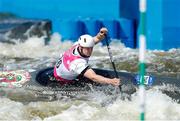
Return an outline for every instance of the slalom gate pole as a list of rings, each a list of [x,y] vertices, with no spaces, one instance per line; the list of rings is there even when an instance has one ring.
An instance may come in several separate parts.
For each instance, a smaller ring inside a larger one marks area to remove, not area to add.
[[[139,2],[140,18],[140,26],[139,43],[139,69],[140,77],[139,94],[140,102],[139,106],[140,110],[140,120],[143,121],[145,120],[145,94],[144,77],[146,72],[145,71],[145,60],[146,44],[146,35],[145,31],[146,27],[145,21],[146,13],[146,0],[140,0]]]

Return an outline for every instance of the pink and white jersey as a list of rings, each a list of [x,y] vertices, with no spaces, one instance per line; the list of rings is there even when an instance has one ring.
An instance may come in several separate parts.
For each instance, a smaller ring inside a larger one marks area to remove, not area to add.
[[[60,58],[56,64],[54,69],[54,73],[55,77],[64,78],[62,79],[68,80],[72,80],[76,79],[79,74],[81,74],[82,71],[88,67],[88,62],[89,58],[85,58],[81,56],[80,55],[77,49],[78,47],[78,45],[74,45],[73,47],[66,51],[64,53]]]

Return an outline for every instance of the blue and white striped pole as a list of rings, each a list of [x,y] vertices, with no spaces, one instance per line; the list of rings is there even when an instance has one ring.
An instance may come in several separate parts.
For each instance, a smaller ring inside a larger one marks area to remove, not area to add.
[[[139,4],[140,14],[140,28],[139,43],[139,66],[140,78],[141,76],[140,81],[139,90],[140,106],[140,120],[143,121],[145,120],[145,89],[144,84],[145,68],[145,59],[146,45],[146,41],[145,28],[146,30],[145,25],[146,9],[146,0],[140,0]]]

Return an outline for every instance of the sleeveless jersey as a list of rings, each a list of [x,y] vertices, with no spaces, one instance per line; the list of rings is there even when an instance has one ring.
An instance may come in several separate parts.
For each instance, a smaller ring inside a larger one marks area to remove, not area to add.
[[[54,68],[54,76],[58,79],[65,81],[68,81],[76,79],[79,74],[81,74],[82,71],[88,66],[88,62],[89,58],[85,58],[81,56],[80,55],[78,51],[77,52],[78,45],[74,45],[73,47],[66,51],[64,53],[59,59]]]

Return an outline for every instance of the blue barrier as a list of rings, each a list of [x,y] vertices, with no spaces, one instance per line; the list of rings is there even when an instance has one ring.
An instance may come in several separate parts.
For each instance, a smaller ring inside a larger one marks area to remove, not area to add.
[[[150,49],[154,49],[167,50],[173,48],[179,48],[180,46],[180,14],[178,14],[178,11],[180,11],[180,6],[179,8],[180,0],[150,0],[148,1],[147,2],[147,29],[146,27],[147,35],[147,48]]]
[[[102,22],[100,20],[87,18],[88,19],[81,19],[80,21],[82,22],[83,26],[84,30],[83,28],[84,32],[82,33],[86,34],[89,34],[93,36],[95,36],[99,31],[102,26]]]
[[[136,44],[134,35],[135,31],[134,33],[135,29],[134,26],[134,22],[133,20],[125,19],[119,19],[117,20],[120,24],[120,28],[119,32],[120,30],[119,34],[121,35],[119,35],[122,42],[128,47],[134,48],[136,45],[135,46],[135,42]]]
[[[120,0],[111,0],[113,1],[107,0],[74,0],[76,1],[70,0],[23,0],[0,0],[0,11],[3,12],[12,12],[18,15],[18,16],[34,18],[67,18],[88,17],[90,16],[98,18],[100,17],[104,18],[118,18],[119,16],[119,8]]]
[[[57,21],[56,26],[56,31],[57,31],[61,34],[62,38],[62,40],[68,39],[71,40],[76,41],[79,37],[80,35],[84,34],[83,27],[81,21],[77,20],[68,19],[65,19]]]
[[[85,34],[89,34],[93,36],[95,36],[99,31],[101,27],[107,27],[109,32],[110,37],[113,39],[119,39],[128,47],[135,48],[134,29],[134,21],[127,19],[104,19],[86,18],[77,19],[67,19],[57,20],[53,20],[53,31],[55,32],[59,32],[62,36],[62,40],[68,39],[71,40],[76,41],[79,37],[80,35]],[[105,45],[105,41],[102,41],[103,45]]]
[[[133,21],[126,19],[115,19],[109,20],[105,19],[107,20],[103,20],[103,26],[107,27],[109,31],[109,34],[112,39],[120,39],[122,43],[123,42],[125,45],[125,46],[133,48],[135,47],[134,31],[134,25]],[[105,44],[104,42],[103,44]]]
[[[67,39],[74,40],[74,41],[78,39],[80,35],[85,34],[89,34],[93,36],[95,36],[99,31],[101,27],[107,27],[109,32],[110,37],[113,39],[119,39],[128,47],[135,48],[134,29],[133,25],[134,25],[133,21],[126,19],[103,19],[105,20],[99,19],[75,19],[77,20],[71,19],[64,19],[62,20],[54,21],[54,22],[56,26],[52,27],[54,28],[54,32],[56,31],[60,33],[62,35],[62,39],[64,40]],[[106,44],[104,43],[106,42],[102,41],[103,44]]]
[[[164,40],[162,44],[163,45],[163,49],[167,50],[171,48],[179,48],[180,46],[180,27],[167,27],[163,28],[163,34]]]
[[[139,22],[138,0],[111,0],[113,1],[105,0],[78,0],[74,1],[70,0],[34,0],[0,0],[0,12],[10,12],[20,17],[28,18],[47,19],[52,20],[53,31],[61,33],[64,39],[76,39],[81,34],[89,33],[94,36],[98,31],[99,27],[106,26],[110,30],[109,32],[111,37],[117,39],[121,39],[123,43],[127,46],[132,48],[136,47],[136,38],[134,35],[138,29],[133,25],[133,21]],[[160,49],[167,50],[174,47],[179,49],[180,45],[180,33],[179,35],[180,27],[180,14],[177,13],[180,11],[179,3],[180,5],[180,0],[147,0],[147,30],[146,28],[147,36],[147,49]],[[132,20],[120,20],[119,19],[123,18],[128,18]],[[88,17],[95,18],[90,20],[84,19]],[[70,21],[64,20],[62,21],[62,19],[68,19]],[[73,6],[69,6],[70,2]],[[81,20],[75,20],[79,18]],[[74,18],[74,22],[72,22]],[[67,23],[71,23],[70,25]]]
[[[60,0],[62,1],[56,0],[51,1],[49,0],[18,0],[14,1],[10,0],[0,0],[0,12],[11,12],[20,17],[31,18],[44,19],[48,19],[52,21],[52,28],[53,32],[59,32],[62,36],[63,40],[67,39],[75,41],[80,35],[85,34],[89,34],[93,36],[95,36],[99,30],[102,26],[106,26],[109,30],[110,36],[115,39],[121,39],[125,42],[130,40],[125,40],[126,36],[130,37],[131,38],[130,36],[134,36],[123,31],[127,28],[125,28],[121,29],[120,24],[121,23],[115,19],[118,19],[120,16],[123,17],[123,15],[130,13],[129,12],[128,4],[123,0],[114,0],[110,1],[106,0],[78,0],[74,1],[70,0]],[[120,5],[125,3],[126,7],[128,11],[124,11],[120,9],[125,8]],[[131,14],[134,8],[132,4],[131,7],[131,13],[130,11]],[[127,44],[126,43],[127,46],[132,47],[134,47],[128,44]],[[73,6],[70,6],[69,3],[73,4]],[[126,34],[121,34],[124,33]]]
[[[110,32],[108,32],[111,38],[114,39],[120,39],[120,33],[119,35],[120,31],[120,23],[118,21],[111,19],[112,20],[108,19],[106,19],[102,21],[104,27],[108,28],[108,31]]]

